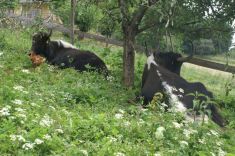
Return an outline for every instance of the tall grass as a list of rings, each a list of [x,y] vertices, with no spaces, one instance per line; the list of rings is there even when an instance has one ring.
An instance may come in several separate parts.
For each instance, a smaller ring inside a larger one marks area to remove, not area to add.
[[[136,68],[135,72],[136,76],[135,86],[130,90],[122,86],[122,48],[112,47],[107,48],[101,44],[93,41],[87,40],[77,42],[76,44],[79,48],[93,51],[103,59],[107,65],[110,71],[110,79],[107,81],[100,75],[96,73],[79,73],[72,69],[61,70],[47,64],[46,63],[39,67],[33,68],[27,54],[31,45],[31,37],[32,30],[16,31],[5,30],[0,30],[0,36],[5,36],[0,43],[4,43],[0,50],[0,143],[0,155],[119,155],[182,155],[222,155],[226,152],[231,154],[235,153],[235,136],[231,128],[233,123],[230,119],[231,123],[227,130],[222,130],[214,124],[210,122],[204,125],[197,123],[188,123],[184,121],[182,115],[174,112],[164,112],[161,105],[147,109],[140,108],[141,102],[134,104],[128,102],[140,89],[141,75],[145,61],[145,56],[137,54],[136,61]],[[221,75],[221,79],[208,76],[211,72],[204,71],[195,67],[185,66],[182,73],[185,78],[190,81],[203,81],[209,89],[217,94],[224,94],[222,89],[217,93],[217,90],[224,81]],[[230,110],[224,108],[225,115],[232,119],[235,113]],[[61,34],[54,33],[53,39],[64,38]],[[235,92],[231,92],[232,97]],[[230,116],[226,115],[230,112]]]

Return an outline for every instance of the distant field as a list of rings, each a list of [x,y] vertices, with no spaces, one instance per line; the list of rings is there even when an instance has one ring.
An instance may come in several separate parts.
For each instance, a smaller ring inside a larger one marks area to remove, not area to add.
[[[229,65],[235,66],[235,51],[228,53],[227,57],[226,54],[214,55],[202,56],[198,58],[200,58],[208,60],[215,62],[222,63],[226,64],[228,62]]]
[[[230,73],[220,71],[195,65],[189,63],[185,63],[183,66],[181,74],[185,78],[189,81],[194,82],[198,81],[203,83],[207,86],[209,90],[213,91],[215,95],[225,95],[225,86],[226,82],[230,82],[231,81],[235,89],[235,79],[232,79],[232,74]],[[229,93],[235,97],[235,91],[234,89]]]

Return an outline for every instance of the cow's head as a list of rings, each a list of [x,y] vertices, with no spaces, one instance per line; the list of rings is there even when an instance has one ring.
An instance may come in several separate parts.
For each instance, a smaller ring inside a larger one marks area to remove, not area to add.
[[[172,72],[177,74],[180,75],[181,65],[182,67],[183,62],[184,62],[192,58],[192,56],[184,57],[182,57],[182,55],[178,53],[170,52],[156,52],[153,54],[155,62],[159,65],[167,69]]]
[[[52,34],[52,31],[48,32],[50,33],[43,32],[39,32],[34,34],[32,38],[32,42],[31,53],[33,53],[37,55],[40,55],[45,56],[46,49],[48,42],[49,40],[50,42],[50,38]]]

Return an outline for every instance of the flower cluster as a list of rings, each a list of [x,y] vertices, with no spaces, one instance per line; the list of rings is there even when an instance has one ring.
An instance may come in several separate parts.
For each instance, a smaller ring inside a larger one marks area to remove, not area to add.
[[[4,108],[0,109],[0,116],[10,116],[10,108],[12,107],[8,106],[5,106],[7,107],[2,107]]]
[[[44,117],[40,120],[39,124],[44,127],[50,127],[54,122],[55,121],[48,116],[49,115],[44,115]]]

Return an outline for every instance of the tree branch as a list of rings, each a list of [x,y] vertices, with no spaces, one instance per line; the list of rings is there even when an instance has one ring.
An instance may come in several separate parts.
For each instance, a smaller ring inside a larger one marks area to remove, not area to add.
[[[142,19],[145,14],[145,13],[148,9],[148,6],[144,5],[142,5],[139,7],[140,8],[136,10],[133,14],[131,22],[130,22],[132,26],[138,26],[140,23]]]
[[[137,32],[137,34],[141,33],[146,30],[152,28],[160,23],[151,23],[151,24],[143,26],[143,27],[138,29]]]
[[[133,14],[131,22],[131,26],[136,28],[138,34],[138,27],[140,24],[145,14],[148,9],[149,8],[153,5],[154,5],[160,0],[148,0],[148,4],[142,4]]]
[[[127,25],[128,22],[129,24],[129,20],[128,16],[129,18],[128,12],[129,14],[128,9],[128,7],[126,1],[127,0],[118,0],[120,9],[121,11],[121,13],[123,17],[122,16],[123,21],[123,25]]]

